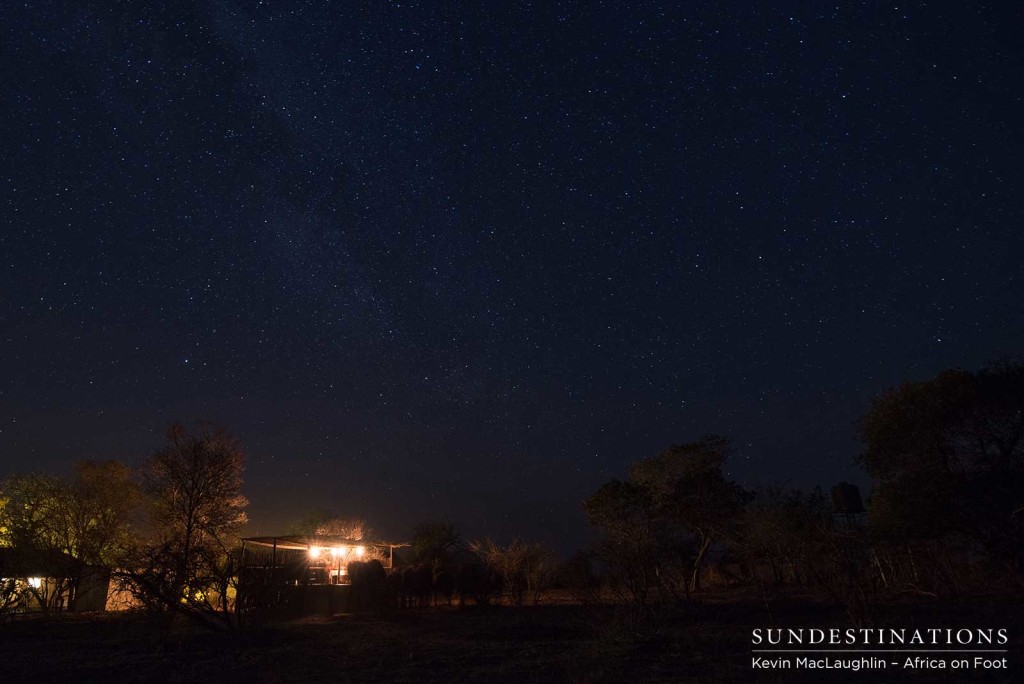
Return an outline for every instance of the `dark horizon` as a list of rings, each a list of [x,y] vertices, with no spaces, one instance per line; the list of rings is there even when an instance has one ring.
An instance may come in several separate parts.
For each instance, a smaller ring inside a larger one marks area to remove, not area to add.
[[[983,5],[925,7],[661,6],[523,9],[406,3],[371,9],[314,2],[299,7],[225,1],[159,8],[91,2],[4,8],[3,207],[0,339],[0,478],[26,471],[68,472],[77,458],[119,458],[135,464],[161,446],[167,424],[207,418],[243,440],[251,534],[282,534],[290,521],[316,508],[363,518],[386,537],[402,538],[421,520],[449,520],[470,536],[520,537],[574,548],[587,539],[581,500],[635,461],[709,432],[730,436],[737,447],[727,475],[748,486],[779,482],[827,488],[841,479],[865,485],[852,426],[880,390],[956,367],[974,369],[1024,350],[1022,144],[1020,9]]]

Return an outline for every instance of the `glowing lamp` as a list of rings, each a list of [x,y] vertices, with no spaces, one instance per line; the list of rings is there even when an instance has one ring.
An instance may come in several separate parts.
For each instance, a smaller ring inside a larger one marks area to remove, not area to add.
[[[41,588],[42,584],[42,578],[38,577],[29,577],[28,580],[28,584],[32,587],[36,589]]]
[[[309,554],[310,558],[315,559],[319,558],[322,550],[318,547],[311,547],[309,550]]]
[[[365,548],[364,546],[360,546],[356,548],[356,552],[359,557],[363,556],[365,552]]]

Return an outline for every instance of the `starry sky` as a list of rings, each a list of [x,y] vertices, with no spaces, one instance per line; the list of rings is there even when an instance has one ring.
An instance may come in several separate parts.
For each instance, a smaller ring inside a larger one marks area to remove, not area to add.
[[[198,1],[158,3],[81,0],[4,4],[0,12],[0,159],[0,475],[29,470],[67,473],[76,458],[120,458],[136,463],[160,446],[167,423],[205,418],[230,428],[247,446],[251,532],[273,534],[312,508],[365,517],[383,536],[406,537],[417,520],[454,520],[468,536],[521,536],[571,547],[586,539],[581,499],[636,460],[710,431],[732,436],[737,447],[728,474],[745,484],[865,482],[854,465],[854,422],[883,388],[953,367],[973,368],[1024,349],[1022,11],[1008,3],[835,3]]]

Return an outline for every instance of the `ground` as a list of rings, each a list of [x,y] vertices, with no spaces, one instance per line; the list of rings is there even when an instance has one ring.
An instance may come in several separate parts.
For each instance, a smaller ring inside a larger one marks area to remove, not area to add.
[[[948,602],[919,601],[890,608],[885,620],[903,627],[968,626],[1007,627],[1010,631],[1009,671],[974,671],[953,676],[949,671],[878,672],[760,672],[751,669],[751,629],[770,625],[764,604],[754,595],[711,594],[677,611],[664,610],[640,626],[619,606],[579,606],[563,602],[517,609],[501,606],[442,607],[374,615],[339,615],[272,624],[238,634],[217,633],[178,624],[168,630],[141,614],[68,615],[56,620],[22,619],[0,625],[0,658],[3,682],[357,682],[602,682],[814,682],[821,681],[896,682],[978,681],[1011,683],[1024,662],[1019,644],[1024,618],[1024,601],[999,597]],[[771,607],[777,626],[849,626],[842,611],[804,596],[779,597]]]

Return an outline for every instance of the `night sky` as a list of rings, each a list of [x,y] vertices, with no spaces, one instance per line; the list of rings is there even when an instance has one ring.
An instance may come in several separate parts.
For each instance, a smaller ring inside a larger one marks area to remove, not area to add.
[[[316,507],[364,517],[385,537],[406,537],[417,520],[452,520],[470,535],[519,536],[572,546],[586,541],[581,499],[638,459],[712,431],[732,436],[738,448],[728,473],[745,484],[866,482],[855,466],[854,422],[880,389],[956,366],[971,368],[1024,350],[1024,134],[1024,14],[1009,3],[355,2],[75,2],[4,3],[0,12],[0,159],[0,477],[26,470],[68,473],[75,458],[120,458],[136,463],[160,446],[169,422],[202,418],[227,426],[247,445],[251,532],[271,534]]]

